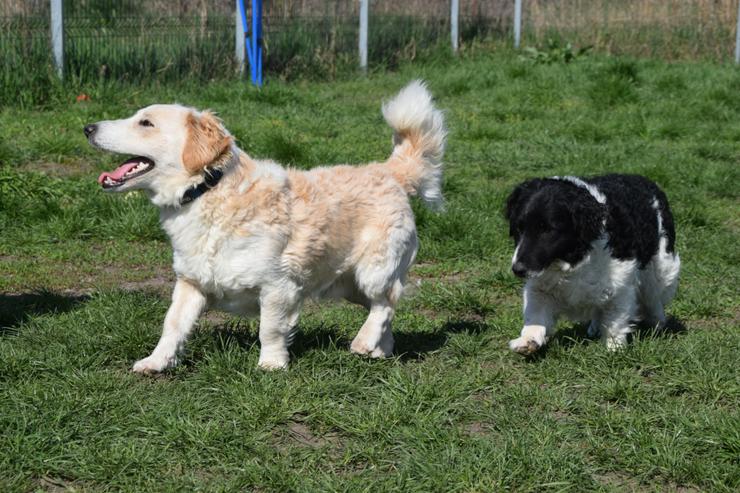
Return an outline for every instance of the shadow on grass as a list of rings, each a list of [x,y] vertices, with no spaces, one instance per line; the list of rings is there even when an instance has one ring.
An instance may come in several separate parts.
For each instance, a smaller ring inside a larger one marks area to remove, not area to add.
[[[51,313],[61,313],[73,310],[90,298],[86,295],[65,295],[43,290],[33,292],[17,294],[0,294],[0,336],[15,333],[18,327],[31,317]]]
[[[396,343],[394,353],[400,356],[402,361],[425,359],[426,355],[438,350],[447,345],[451,335],[461,333],[476,335],[489,330],[489,325],[480,320],[471,320],[464,319],[460,320],[448,321],[437,330],[433,332],[402,333],[394,334]]]
[[[488,329],[487,324],[476,320],[462,320],[458,321],[448,321],[433,332],[426,331],[422,332],[394,332],[395,345],[394,350],[394,355],[399,357],[403,361],[423,359],[426,355],[439,349],[446,345],[451,335],[457,333],[463,333],[478,334]],[[352,339],[346,339],[336,327],[322,324],[319,328],[306,333],[299,330],[290,348],[291,356],[297,358],[306,352],[317,349],[328,349],[335,348],[348,351]]]
[[[646,338],[669,338],[683,333],[687,330],[684,324],[678,319],[672,316],[668,316],[666,320],[666,325],[661,329],[647,325],[638,323],[634,326],[634,330],[628,335],[628,343],[637,338],[641,339]],[[570,347],[576,345],[582,345],[591,340],[599,340],[600,336],[592,337],[588,337],[587,332],[588,324],[577,324],[569,328],[558,332],[555,337],[563,347]]]
[[[394,332],[395,345],[394,352],[403,361],[423,359],[427,354],[438,350],[447,344],[451,335],[459,333],[479,334],[490,329],[487,324],[479,320],[456,320],[446,322],[433,331],[413,332]],[[291,359],[300,357],[305,353],[315,350],[337,349],[349,351],[351,341],[333,324],[323,324],[308,331],[302,330],[298,327],[290,347]],[[223,348],[230,344],[235,344],[244,349],[248,349],[258,343],[258,333],[253,330],[244,330],[241,325],[224,324],[214,328],[213,337],[219,341],[219,347]]]
[[[537,352],[527,357],[530,361],[538,361],[546,355],[553,342],[556,340],[561,347],[568,348],[575,346],[583,346],[591,342],[596,342],[600,341],[600,336],[589,337],[587,333],[588,329],[588,324],[575,324],[567,328],[563,329],[556,332],[551,342],[546,345]],[[638,324],[634,328],[633,332],[628,335],[628,344],[631,344],[634,339],[652,339],[669,338],[677,336],[687,331],[687,329],[683,322],[673,316],[668,316],[665,327],[661,329],[655,327]]]
[[[235,343],[239,348],[248,349],[258,342],[258,336],[256,331],[250,330],[248,324],[242,323],[245,321],[240,321],[236,323],[227,323],[218,325],[213,328],[211,336],[217,343],[217,347],[222,350]]]

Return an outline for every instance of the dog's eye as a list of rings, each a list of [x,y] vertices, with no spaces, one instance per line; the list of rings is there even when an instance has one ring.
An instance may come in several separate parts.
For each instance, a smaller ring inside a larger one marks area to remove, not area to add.
[[[139,121],[139,125],[146,127],[154,127],[154,125],[150,120],[146,119],[143,119]]]

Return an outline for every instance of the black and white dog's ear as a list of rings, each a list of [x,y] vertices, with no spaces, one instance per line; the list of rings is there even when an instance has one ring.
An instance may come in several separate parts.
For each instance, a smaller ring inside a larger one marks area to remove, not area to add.
[[[572,222],[580,240],[585,243],[590,243],[598,239],[603,232],[607,211],[606,206],[589,197],[589,200],[574,200],[569,203]]]
[[[532,179],[519,184],[511,193],[507,199],[505,209],[505,216],[511,225],[513,219],[520,215],[523,206],[531,195],[542,187],[543,183],[543,179]]]

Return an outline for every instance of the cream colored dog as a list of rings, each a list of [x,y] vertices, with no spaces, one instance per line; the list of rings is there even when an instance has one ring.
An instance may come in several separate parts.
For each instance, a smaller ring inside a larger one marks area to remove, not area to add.
[[[319,167],[308,171],[288,170],[271,161],[252,159],[236,146],[233,138],[213,114],[177,105],[155,105],[144,108],[128,119],[100,122],[84,127],[90,144],[105,151],[136,155],[115,170],[101,175],[99,181],[106,191],[144,190],[160,211],[160,220],[172,243],[177,281],[159,342],[151,355],[135,363],[133,371],[144,373],[159,372],[176,364],[178,355],[201,312],[209,306],[242,315],[259,313],[260,367],[268,369],[286,368],[289,358],[288,348],[303,300],[311,296],[343,298],[366,307],[370,314],[351,344],[353,353],[385,358],[392,353],[394,343],[390,322],[418,247],[414,217],[407,196],[416,194],[429,206],[441,206],[442,158],[446,133],[441,112],[435,109],[424,84],[415,80],[383,107],[384,117],[393,130],[394,149],[388,161],[360,166]]]

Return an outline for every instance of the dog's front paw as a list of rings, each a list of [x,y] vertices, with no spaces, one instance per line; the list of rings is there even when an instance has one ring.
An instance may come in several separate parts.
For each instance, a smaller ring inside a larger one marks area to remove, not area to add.
[[[607,336],[604,340],[607,350],[611,352],[615,352],[625,348],[627,345],[627,335],[620,334],[615,336]]]
[[[369,347],[364,340],[356,337],[353,341],[350,347],[350,351],[355,354],[368,356],[372,358],[387,358],[392,356],[393,352],[394,341],[392,337],[383,337],[376,347]]]
[[[520,337],[509,342],[509,348],[513,351],[520,354],[525,355],[530,355],[536,352],[544,345],[539,343],[533,339],[525,337]]]
[[[258,367],[264,370],[272,371],[276,370],[287,369],[289,360],[287,353],[284,355],[260,355],[258,363]]]
[[[136,362],[131,371],[142,374],[154,374],[159,373],[172,366],[174,366],[175,362],[174,358],[165,358],[157,357],[152,355]]]

